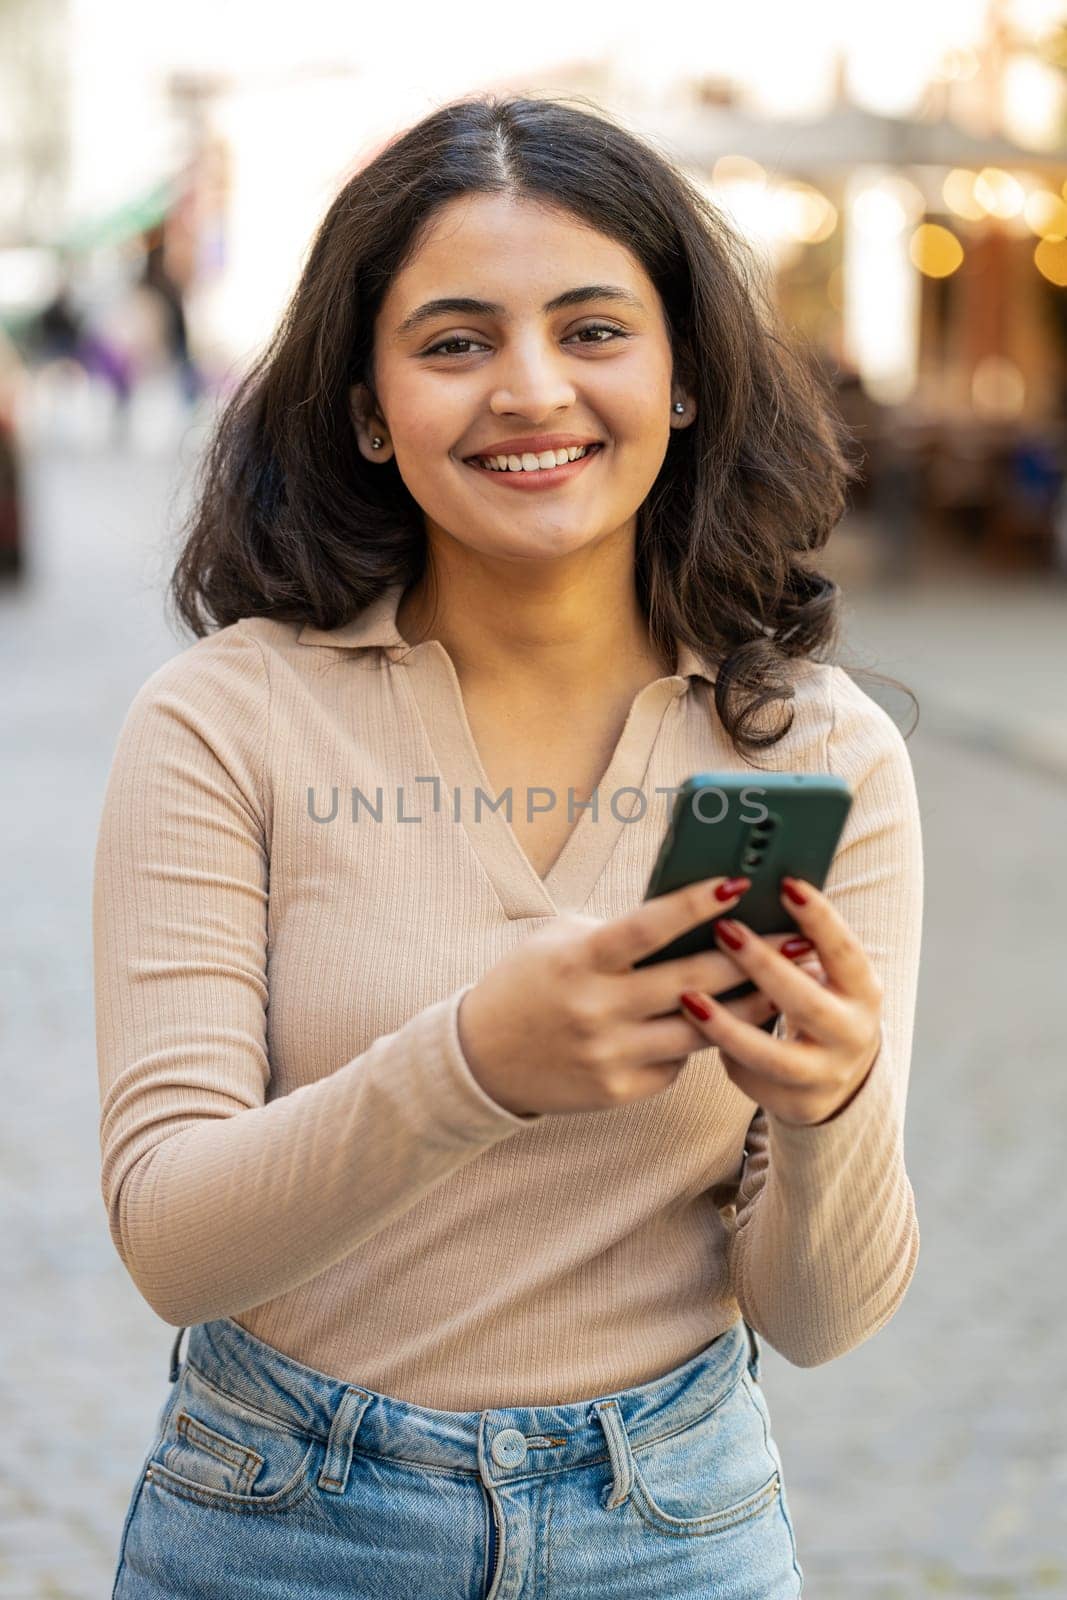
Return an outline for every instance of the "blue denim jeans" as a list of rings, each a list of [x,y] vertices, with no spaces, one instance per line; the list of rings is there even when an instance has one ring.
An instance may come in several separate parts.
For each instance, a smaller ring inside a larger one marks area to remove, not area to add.
[[[760,1346],[742,1319],[684,1365],[631,1389],[570,1403],[455,1412],[420,1407],[316,1371],[282,1354],[225,1317],[191,1327],[184,1363],[175,1340],[169,1392],[125,1517],[112,1600],[213,1600],[253,1594],[278,1600],[639,1600],[792,1600],[803,1587],[778,1454],[759,1382]]]

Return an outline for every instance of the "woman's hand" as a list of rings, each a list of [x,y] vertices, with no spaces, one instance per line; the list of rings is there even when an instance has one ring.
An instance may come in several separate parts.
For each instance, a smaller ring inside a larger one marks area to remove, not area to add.
[[[749,885],[747,880],[717,877],[656,897],[611,922],[573,913],[557,916],[494,964],[462,998],[458,1014],[460,1044],[472,1075],[489,1096],[517,1116],[608,1109],[659,1093],[672,1083],[693,1051],[707,1049],[707,1041],[679,1004],[679,992],[691,988],[718,994],[741,983],[748,973],[729,950],[711,950],[635,968],[633,964],[694,927],[708,923],[733,904]],[[774,1010],[763,995],[755,994],[727,1003],[738,1015],[767,1020]],[[785,932],[761,940],[775,963],[791,964],[778,948],[791,942]]]
[[[707,1042],[719,1047],[727,1075],[745,1094],[784,1122],[806,1126],[828,1121],[847,1105],[863,1085],[880,1049],[883,988],[857,938],[826,897],[805,880],[783,878],[783,899],[818,955],[823,975],[806,972],[780,954],[767,939],[729,918],[715,928],[718,943],[757,986],[768,1003],[785,1014],[789,1033],[785,1039],[773,1038],[738,1015],[732,1005],[715,1004],[705,993],[687,991],[712,1014],[706,1021],[687,1011]]]

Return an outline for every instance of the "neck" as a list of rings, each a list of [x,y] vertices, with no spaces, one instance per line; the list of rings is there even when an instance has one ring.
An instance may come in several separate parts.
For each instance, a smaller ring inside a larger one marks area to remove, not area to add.
[[[424,578],[403,593],[397,611],[397,628],[410,645],[434,637],[446,648],[464,688],[503,688],[515,700],[543,701],[547,697],[596,699],[606,694],[615,695],[674,672],[676,663],[655,651],[635,591],[632,562],[585,575],[565,575],[557,571],[518,572],[475,561],[453,565],[431,585]]]

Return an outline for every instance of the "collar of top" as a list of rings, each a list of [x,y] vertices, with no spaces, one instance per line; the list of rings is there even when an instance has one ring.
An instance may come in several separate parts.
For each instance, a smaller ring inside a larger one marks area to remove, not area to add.
[[[321,629],[305,623],[297,634],[297,643],[352,649],[379,647],[384,649],[390,660],[400,661],[421,647],[410,645],[398,631],[396,616],[405,585],[399,581],[389,586],[353,619],[333,629]],[[676,645],[676,676],[680,678],[699,677],[710,683],[715,682],[715,670],[707,660],[698,656],[690,647],[678,641]]]

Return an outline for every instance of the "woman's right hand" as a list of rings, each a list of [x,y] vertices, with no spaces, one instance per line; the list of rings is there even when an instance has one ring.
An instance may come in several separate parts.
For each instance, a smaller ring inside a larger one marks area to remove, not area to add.
[[[614,1108],[659,1093],[672,1083],[693,1051],[708,1048],[708,1040],[688,1019],[678,1003],[681,991],[691,989],[715,995],[746,980],[748,975],[722,951],[711,950],[634,969],[633,963],[736,904],[744,890],[719,900],[714,891],[726,881],[721,875],[654,898],[612,922],[570,912],[556,917],[491,967],[462,998],[458,1015],[460,1043],[472,1075],[489,1096],[518,1116]],[[758,991],[725,1004],[741,1018],[759,1024],[775,1014],[774,1004]],[[776,949],[796,934],[764,935]]]

